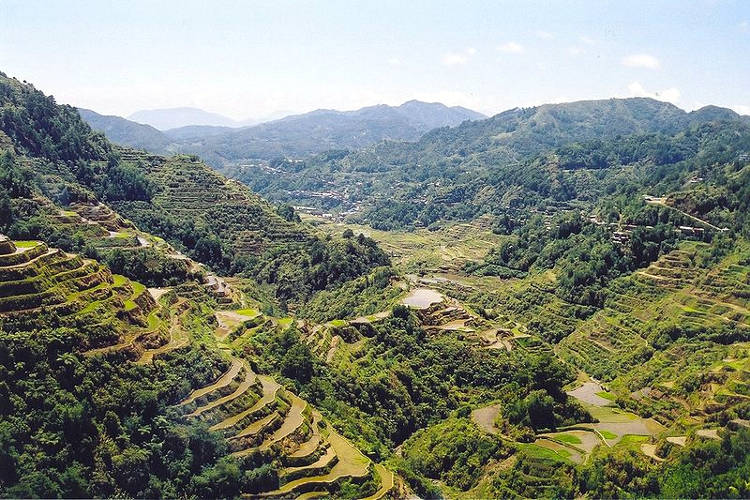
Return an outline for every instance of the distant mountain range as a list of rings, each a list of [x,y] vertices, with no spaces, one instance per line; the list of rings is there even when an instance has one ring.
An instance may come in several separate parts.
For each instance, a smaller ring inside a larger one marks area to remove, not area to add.
[[[168,152],[169,146],[174,140],[152,126],[134,122],[118,116],[102,115],[88,109],[78,108],[79,114],[93,129],[104,133],[112,141],[122,145],[126,145],[153,152],[163,153]]]
[[[386,139],[415,141],[431,129],[456,126],[467,120],[485,119],[483,114],[461,107],[449,107],[439,103],[428,103],[412,100],[399,106],[377,105],[352,111],[318,110],[299,115],[294,115],[253,126],[243,127],[225,117],[193,108],[145,111],[134,113],[129,120],[119,117],[101,115],[89,110],[81,109],[81,116],[95,129],[103,132],[113,142],[157,153],[183,152],[197,154],[216,167],[246,159],[270,159],[283,156],[301,157],[331,149],[352,149],[365,147]]]
[[[130,121],[149,125],[159,130],[163,131],[190,125],[204,125],[224,127],[235,127],[242,126],[238,122],[222,115],[205,111],[197,108],[189,107],[172,108],[147,110],[141,110],[134,113],[127,117]]]
[[[199,108],[189,107],[178,107],[136,111],[126,119],[142,124],[149,125],[161,131],[166,131],[191,126],[202,126],[236,128],[246,127],[269,121],[280,119],[293,113],[283,111],[272,113],[261,118],[254,118],[238,121],[217,113],[208,112]]]
[[[657,165],[695,158],[698,151],[717,141],[724,141],[726,151],[711,156],[728,162],[747,150],[747,145],[728,144],[746,139],[750,124],[750,117],[740,115],[729,109],[711,105],[689,113],[669,103],[646,98],[583,101],[512,109],[487,119],[467,122],[453,128],[436,128],[412,142],[385,141],[357,150],[325,153],[296,162],[274,162],[269,169],[230,165],[221,170],[224,174],[241,181],[263,196],[274,201],[344,213],[351,209],[361,209],[360,221],[385,229],[428,225],[442,219],[460,219],[485,213],[488,207],[533,205],[549,198],[566,200],[579,193],[582,199],[590,188],[584,181],[557,179],[556,171],[582,169],[592,172],[609,166],[642,162]]]

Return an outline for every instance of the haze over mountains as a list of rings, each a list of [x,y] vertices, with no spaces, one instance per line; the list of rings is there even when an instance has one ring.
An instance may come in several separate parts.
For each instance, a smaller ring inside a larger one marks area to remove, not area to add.
[[[176,108],[171,108],[136,111],[126,118],[130,120],[138,123],[150,125],[158,129],[163,131],[190,125],[201,125],[231,127],[243,126],[241,123],[219,114],[209,112],[193,107],[178,107]]]
[[[448,107],[439,103],[426,103],[413,100],[398,106],[377,105],[352,111],[318,110],[299,115],[294,115],[250,127],[240,128],[238,123],[221,116],[189,108],[136,113],[130,117],[152,124],[146,125],[119,117],[103,116],[89,110],[81,110],[82,117],[95,129],[104,132],[113,142],[158,153],[181,152],[199,154],[216,167],[237,160],[252,158],[269,159],[281,156],[301,156],[319,153],[328,149],[364,147],[385,139],[414,141],[429,130],[440,127],[458,125],[464,121],[485,118],[483,114],[461,107]]]

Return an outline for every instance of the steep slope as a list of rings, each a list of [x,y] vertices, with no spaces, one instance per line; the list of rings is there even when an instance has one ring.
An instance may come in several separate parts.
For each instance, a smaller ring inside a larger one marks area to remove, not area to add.
[[[285,301],[296,301],[314,292],[366,273],[370,268],[387,263],[387,257],[372,241],[365,238],[331,241],[319,239],[288,206],[276,209],[235,181],[229,181],[195,158],[184,156],[168,158],[115,147],[102,136],[91,131],[72,107],[59,105],[29,85],[0,76],[0,129],[2,136],[4,180],[3,195],[8,201],[2,224],[13,236],[24,237],[41,234],[35,218],[50,213],[48,202],[39,202],[40,194],[63,206],[78,204],[112,207],[121,215],[134,221],[139,228],[166,239],[190,256],[223,273],[247,273],[272,286],[276,294]],[[81,249],[85,243],[69,240],[65,244],[68,249]],[[115,224],[106,230],[116,232],[119,226]],[[59,209],[51,209],[52,215],[58,215]]]
[[[394,485],[381,465],[375,469],[370,461],[326,423],[315,409],[269,377],[255,374],[248,361],[226,353],[213,339],[211,300],[205,296],[186,295],[182,285],[157,293],[110,271],[98,262],[54,249],[39,241],[14,241],[0,235],[0,364],[4,374],[0,395],[5,403],[0,421],[25,425],[5,427],[0,492],[5,496],[108,496],[125,493],[135,496],[173,496],[176,491],[201,496],[285,497],[313,491],[334,495],[344,484],[357,489],[359,496],[388,492]],[[176,476],[188,472],[182,467],[165,467],[160,458],[152,455],[148,443],[161,442],[160,448],[176,457],[191,451],[169,442],[182,434],[193,447],[212,446],[213,451],[197,457],[187,481]],[[222,464],[242,470],[246,478],[226,478],[203,484],[200,474],[221,471]],[[36,376],[61,399],[56,402],[48,395],[34,393]],[[48,438],[43,450],[32,451],[41,432]],[[134,470],[133,455],[150,458]],[[282,328],[276,319],[266,319],[265,328]],[[34,410],[20,413],[25,398]],[[70,382],[81,382],[80,390],[69,391]],[[147,482],[136,479],[145,472],[151,479]],[[63,422],[59,427],[52,415],[62,416]],[[133,420],[141,423],[137,430],[128,426]],[[125,390],[133,396],[114,398]],[[69,454],[77,459],[72,464],[64,458]],[[34,364],[26,371],[23,365],[29,360]],[[151,398],[144,407],[139,398]],[[65,479],[75,473],[75,483]],[[114,394],[99,393],[96,387]]]
[[[186,248],[189,254],[220,272],[246,273],[259,281],[273,284],[278,298],[296,303],[314,292],[352,279],[379,265],[388,264],[388,258],[370,239],[362,237],[329,241],[323,240],[306,226],[290,208],[277,210],[236,181],[227,180],[194,157],[178,156],[167,159],[125,149],[119,153],[124,165],[141,165],[146,179],[156,187],[150,200],[112,202],[114,208],[143,228]]]
[[[194,253],[216,257],[222,245],[235,245],[231,253],[253,260],[255,266],[274,268],[269,283],[282,278],[291,296],[298,296],[300,278],[313,289],[326,286],[329,275],[340,279],[357,272],[361,249],[376,261],[384,255],[366,240],[334,241],[319,239],[289,211],[277,211],[237,183],[223,178],[193,157],[164,158],[116,148],[84,125],[74,108],[59,106],[32,87],[2,76],[0,80],[0,226],[14,235],[36,236],[21,240],[0,235],[0,423],[2,430],[0,453],[0,497],[232,497],[285,496],[313,491],[318,495],[336,495],[342,488],[353,496],[383,495],[393,486],[382,466],[377,467],[334,429],[308,403],[267,376],[255,373],[253,353],[228,349],[222,340],[227,323],[215,312],[220,303],[226,316],[254,320],[236,309],[249,305],[260,308],[261,296],[268,311],[278,306],[264,289],[249,297],[240,289],[260,290],[255,279],[237,279],[232,285],[122,216],[115,208],[125,207],[163,230],[170,217],[208,235],[209,244],[197,239]],[[271,330],[288,329],[293,322],[255,313],[260,327]],[[99,256],[124,270],[121,276],[93,258]],[[51,247],[49,239],[81,253]],[[148,279],[151,286],[129,278],[134,275]],[[272,267],[270,257],[277,257],[281,270]]]

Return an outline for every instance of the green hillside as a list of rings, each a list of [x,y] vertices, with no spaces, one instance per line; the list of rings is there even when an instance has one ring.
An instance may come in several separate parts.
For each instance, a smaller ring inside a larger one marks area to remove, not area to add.
[[[309,491],[340,491],[365,496],[390,489],[381,478],[385,473],[331,428],[316,410],[267,376],[256,375],[248,361],[236,356],[213,335],[222,330],[206,297],[186,295],[180,287],[161,293],[115,274],[94,261],[47,247],[44,243],[8,240],[0,240],[0,358],[5,376],[0,387],[3,404],[3,465],[0,481],[3,496],[175,496],[180,493],[206,497],[247,494],[277,497]],[[277,319],[268,318],[263,328],[279,329]],[[252,320],[232,311],[231,316]]]
[[[724,163],[733,161],[748,151],[748,120],[727,109],[709,108],[687,113],[669,104],[647,99],[600,100],[511,110],[485,120],[465,123],[455,128],[434,130],[413,143],[384,142],[359,151],[332,151],[303,162],[277,160],[266,167],[238,165],[224,170],[230,177],[237,178],[271,199],[310,207],[381,229],[425,227],[447,220],[468,220],[486,213],[514,218],[526,217],[531,212],[551,212],[561,208],[587,209],[615,186],[629,193],[646,185],[653,196],[678,190],[693,177],[708,177],[713,166],[706,158]]]
[[[287,304],[389,261],[372,241],[364,238],[322,239],[286,208],[274,208],[237,183],[227,181],[192,157],[164,158],[116,148],[86,126],[71,107],[59,106],[29,85],[3,77],[0,83],[0,203],[3,208],[2,230],[14,238],[0,237],[0,360],[4,377],[0,386],[2,439],[0,497],[47,497],[168,497],[285,496],[292,493],[345,491],[349,497],[381,496],[394,487],[391,473],[375,465],[335,431],[315,409],[270,378],[253,372],[253,356],[222,343],[228,316],[248,321],[243,305],[283,311]],[[254,313],[265,330],[287,329],[290,322]],[[228,283],[214,271],[252,276]]]
[[[103,116],[88,110],[80,110],[82,116],[95,130],[103,132],[114,143],[155,153],[175,152],[196,154],[220,170],[224,165],[247,161],[268,160],[283,156],[304,157],[331,149],[365,147],[385,139],[398,140],[416,140],[423,134],[435,128],[455,126],[465,121],[485,118],[483,114],[458,106],[449,107],[439,103],[429,103],[413,100],[399,106],[377,105],[350,111],[340,111],[323,109],[244,127],[223,117],[190,108],[143,111],[135,113],[130,119],[137,119],[140,123],[113,116]],[[141,123],[156,124],[158,130]],[[177,122],[192,124],[178,127]],[[208,126],[209,123],[226,126]]]
[[[93,130],[102,132],[113,143],[120,144],[161,154],[167,153],[170,145],[173,141],[170,137],[151,126],[135,122],[115,116],[102,115],[90,110],[78,108],[79,115],[89,124]]]
[[[130,219],[140,229],[161,237],[188,255],[224,274],[245,274],[271,285],[280,300],[295,302],[317,291],[366,273],[370,268],[388,263],[387,257],[369,239],[321,240],[306,227],[289,207],[275,208],[238,183],[227,180],[193,157],[180,156],[169,158],[118,148],[90,129],[72,107],[59,105],[31,86],[2,76],[0,82],[3,164],[5,186],[0,201],[9,207],[1,227],[14,237],[29,238],[59,232],[57,209],[43,197],[69,211],[77,206],[94,206],[93,211],[117,211],[109,217]],[[70,250],[82,250],[82,245],[58,237],[57,243]],[[133,224],[122,220],[104,227],[110,231]],[[85,238],[87,227],[78,232],[79,238]],[[45,221],[45,215],[52,215],[57,220]],[[92,218],[81,212],[86,224]]]
[[[612,497],[747,497],[750,493],[750,230],[748,223],[750,130],[743,120],[716,107],[688,113],[652,100],[613,100],[515,110],[484,121],[435,131],[415,143],[384,143],[358,152],[330,153],[304,165],[283,161],[271,168],[295,172],[296,181],[316,183],[315,175],[349,190],[360,204],[359,224],[341,223],[274,205],[190,155],[166,157],[115,146],[87,126],[72,107],[60,106],[30,85],[2,76],[0,85],[0,271],[0,497],[399,498]]]

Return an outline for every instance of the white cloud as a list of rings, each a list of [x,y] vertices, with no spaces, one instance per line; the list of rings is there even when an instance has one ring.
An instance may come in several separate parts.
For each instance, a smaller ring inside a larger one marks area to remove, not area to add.
[[[536,32],[535,30],[535,35],[539,38],[548,40],[553,38],[555,36],[551,33],[546,31],[541,30],[537,30]]]
[[[749,29],[750,31],[750,22],[746,21],[748,20],[742,20],[744,21],[740,22],[738,26],[739,26],[740,30],[747,32]]]
[[[581,42],[587,45],[591,45],[595,44],[595,41],[591,38],[587,36],[580,36],[579,39]]]
[[[403,63],[402,62],[399,57],[392,57],[387,60],[387,61],[389,65],[395,66],[399,66]]]
[[[660,67],[660,63],[657,58],[649,54],[632,54],[627,56],[622,59],[622,65],[630,67],[639,67],[651,69],[656,69]]]
[[[514,53],[516,54],[523,53],[525,49],[522,45],[516,42],[510,41],[496,47],[499,51],[507,53]]]
[[[652,92],[646,90],[640,82],[635,81],[628,85],[628,90],[631,97],[648,97],[663,101],[669,102],[675,104],[679,101],[681,94],[680,90],[674,86],[660,91]]]
[[[459,52],[449,52],[443,55],[442,63],[447,66],[450,66],[466,64],[472,56],[474,56],[477,52],[476,48],[471,47]]]

